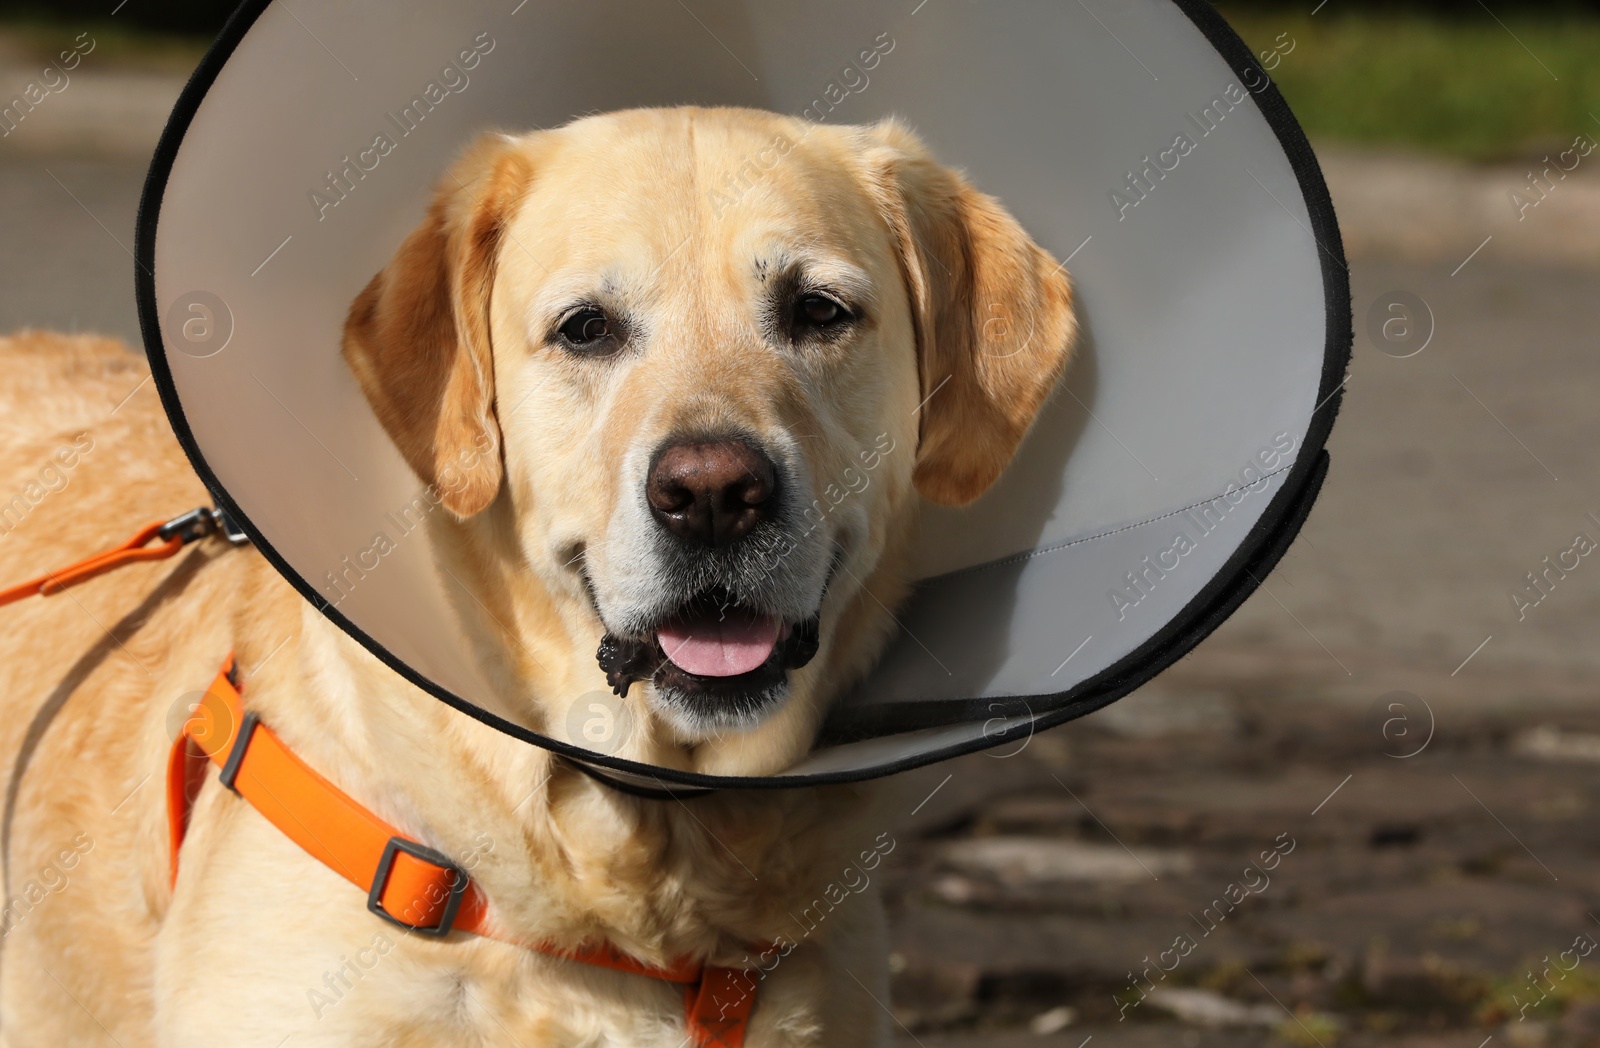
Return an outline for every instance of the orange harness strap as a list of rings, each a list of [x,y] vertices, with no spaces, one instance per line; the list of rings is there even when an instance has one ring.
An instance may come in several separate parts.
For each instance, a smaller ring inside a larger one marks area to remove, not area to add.
[[[758,980],[748,970],[705,966],[689,959],[658,968],[627,956],[608,943],[572,951],[539,944],[524,944],[497,934],[488,926],[486,898],[465,872],[448,857],[407,838],[299,759],[253,712],[244,711],[235,661],[232,655],[185,722],[168,757],[167,792],[171,880],[176,883],[179,850],[209,761],[220,766],[220,780],[308,853],[356,885],[368,888],[368,910],[411,933],[442,938],[455,929],[492,937],[554,956],[683,985],[688,1030],[693,1048],[743,1048]],[[125,564],[174,556],[185,544],[218,532],[237,546],[250,541],[221,510],[203,507],[169,521],[150,523],[125,543],[67,567],[0,592],[0,606],[34,595],[49,596]]]
[[[192,711],[172,749],[168,769],[168,812],[173,880],[189,812],[203,778],[207,760],[220,766],[220,782],[240,795],[289,838],[342,877],[368,890],[368,910],[405,930],[430,937],[443,937],[454,929],[497,938],[550,955],[684,985],[688,1026],[695,1048],[743,1048],[749,1019],[755,1004],[755,977],[746,970],[709,967],[693,961],[676,962],[665,968],[647,965],[619,952],[609,944],[572,951],[518,942],[496,933],[489,924],[486,900],[478,886],[451,859],[404,836],[302,761],[242,704],[235,661],[232,656]]]

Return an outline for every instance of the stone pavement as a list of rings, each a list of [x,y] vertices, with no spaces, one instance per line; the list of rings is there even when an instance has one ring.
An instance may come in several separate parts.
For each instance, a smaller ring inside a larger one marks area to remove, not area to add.
[[[1365,710],[1284,675],[1202,689],[1174,674],[1104,712],[1039,738],[1009,759],[980,755],[916,774],[924,792],[953,775],[917,815],[887,865],[896,934],[896,1014],[925,1045],[1078,1044],[1092,1034],[1097,1045],[1307,1044],[1475,1046],[1496,1030],[1522,1044],[1600,1044],[1596,1005],[1559,1010],[1556,1003],[1600,998],[1600,931],[1595,804],[1600,795],[1600,710],[1538,701],[1456,707],[1435,699],[1433,732],[1422,704],[1411,703],[1409,733],[1383,729]],[[1549,999],[1515,1020],[1520,1004],[1541,1000],[1526,976],[1535,961]],[[1030,1033],[1029,1024],[1067,1017],[1074,1021],[1049,1036]],[[1184,1010],[1160,990],[1201,990]],[[1582,936],[1584,945],[1559,962],[1572,971],[1542,973]],[[1241,1024],[1213,1031],[1207,1017]]]
[[[1540,594],[1525,579],[1585,535],[1600,540],[1599,388],[1600,162],[1573,174],[1522,218],[1511,201],[1527,165],[1480,170],[1401,156],[1323,151],[1350,252],[1358,343],[1343,414],[1330,445],[1334,469],[1308,528],[1280,567],[1230,622],[1158,681],[1106,711],[1034,739],[1015,756],[978,755],[903,777],[908,819],[884,875],[893,917],[896,1016],[904,1045],[1141,1048],[1286,1045],[1403,1048],[1600,1045],[1600,958],[1572,947],[1600,941],[1600,830],[1600,707],[1594,702],[1600,658],[1600,563],[1583,559]],[[146,157],[179,81],[140,70],[91,69],[89,56],[71,85],[0,143],[0,331],[28,325],[101,330],[134,340],[132,225]],[[1395,291],[1408,293],[1419,332],[1396,343],[1381,339]],[[28,58],[0,44],[0,87],[28,77]]]

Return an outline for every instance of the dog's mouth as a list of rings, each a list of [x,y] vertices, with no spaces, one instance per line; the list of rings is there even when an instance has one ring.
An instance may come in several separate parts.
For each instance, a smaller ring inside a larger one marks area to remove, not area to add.
[[[737,603],[721,590],[707,590],[687,600],[647,633],[628,637],[606,632],[596,653],[599,664],[616,694],[626,695],[633,681],[650,679],[665,702],[697,717],[726,722],[740,720],[781,699],[786,690],[788,671],[804,667],[818,651],[819,615],[794,623]]]

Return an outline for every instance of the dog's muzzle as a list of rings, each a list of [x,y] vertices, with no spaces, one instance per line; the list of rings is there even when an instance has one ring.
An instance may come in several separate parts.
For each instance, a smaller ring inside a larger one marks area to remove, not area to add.
[[[644,502],[654,526],[659,575],[667,594],[680,594],[644,617],[608,625],[596,656],[613,690],[625,696],[634,680],[651,680],[660,701],[695,723],[728,725],[747,721],[787,695],[787,673],[808,664],[819,648],[818,594],[803,581],[808,554],[794,560],[783,552],[785,540],[797,523],[787,500],[793,485],[755,439],[740,434],[671,440],[653,453],[645,477]]]

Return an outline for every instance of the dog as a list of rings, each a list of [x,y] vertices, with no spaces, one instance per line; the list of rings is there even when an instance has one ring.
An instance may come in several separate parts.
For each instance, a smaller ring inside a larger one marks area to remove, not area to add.
[[[351,305],[342,341],[348,368],[398,452],[444,507],[427,525],[435,557],[471,592],[459,609],[496,698],[549,737],[582,745],[569,726],[570,697],[612,688],[633,718],[622,758],[711,775],[773,775],[805,757],[832,702],[867,671],[894,631],[922,505],[972,503],[999,478],[1066,368],[1078,330],[1068,274],[997,201],[936,160],[903,123],[829,127],[755,110],[675,107],[592,115],[551,131],[481,136],[443,177],[424,219]],[[872,868],[894,845],[879,787],[848,785],[666,799],[636,796],[455,711],[399,677],[298,595],[257,552],[204,540],[166,561],[135,564],[59,594],[0,609],[0,759],[6,772],[4,937],[0,939],[0,1048],[47,1044],[334,1046],[380,1045],[683,1046],[686,1042],[683,988],[464,931],[435,940],[366,913],[359,892],[208,774],[194,799],[173,879],[162,777],[174,736],[230,650],[241,669],[246,706],[304,761],[377,815],[467,868],[505,937],[574,949],[597,942],[651,966],[682,958],[751,971],[757,995],[744,1041],[749,1047],[888,1044],[886,928]],[[27,332],[0,341],[3,460],[0,581],[22,580],[105,547],[139,525],[207,502],[134,355],[112,340]]]

